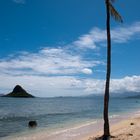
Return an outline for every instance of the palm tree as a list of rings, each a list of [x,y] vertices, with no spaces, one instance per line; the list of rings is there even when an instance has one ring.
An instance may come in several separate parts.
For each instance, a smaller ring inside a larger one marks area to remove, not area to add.
[[[108,115],[109,98],[109,91],[110,83],[111,67],[111,40],[110,25],[110,14],[116,21],[120,22],[124,22],[122,20],[122,18],[112,5],[116,0],[105,0],[106,10],[106,22],[107,38],[107,65],[106,80],[105,88],[104,103],[104,115],[103,113],[104,121],[104,129],[103,140],[108,140],[110,136],[109,120]]]

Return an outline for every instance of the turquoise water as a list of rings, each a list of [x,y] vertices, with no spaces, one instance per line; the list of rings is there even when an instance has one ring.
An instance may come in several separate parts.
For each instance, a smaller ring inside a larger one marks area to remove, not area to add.
[[[75,124],[75,122],[83,122],[87,120],[96,119],[102,118],[103,104],[103,97],[101,96],[94,96],[96,97],[90,96],[92,97],[70,97],[48,98],[10,98],[0,97],[0,137],[3,137],[12,135],[16,133],[20,133],[28,130],[29,131],[28,125],[28,121],[32,120],[36,120],[38,122],[38,126],[37,129],[47,128],[49,130],[53,128],[55,128],[64,127],[69,121],[71,124]],[[140,107],[140,99],[132,98],[124,98],[112,97],[110,100],[110,116],[114,115],[118,115],[124,113],[134,111],[139,109]]]

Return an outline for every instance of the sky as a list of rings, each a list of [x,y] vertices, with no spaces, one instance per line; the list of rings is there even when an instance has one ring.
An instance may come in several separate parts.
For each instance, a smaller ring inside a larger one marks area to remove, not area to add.
[[[0,78],[0,93],[8,93],[13,89],[15,85],[19,84],[30,93],[36,96],[41,97],[68,96],[76,96],[94,94],[104,94],[104,87],[106,72],[106,12],[104,0],[26,0],[0,0]],[[140,0],[117,0],[113,5],[121,15],[123,19],[123,24],[119,23],[111,19],[112,56],[111,88],[110,86],[111,93],[140,92],[140,67],[139,63],[140,57],[140,15],[139,10]]]

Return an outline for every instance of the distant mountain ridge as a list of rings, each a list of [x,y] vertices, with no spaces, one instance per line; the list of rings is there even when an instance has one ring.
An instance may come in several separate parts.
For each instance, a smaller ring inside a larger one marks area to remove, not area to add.
[[[120,92],[116,93],[111,92],[110,95],[112,97],[118,97],[131,98],[137,98],[138,97],[139,99],[140,95],[140,92],[126,92],[118,93]],[[91,94],[87,95],[87,97],[93,97],[104,96],[104,94]]]
[[[23,89],[20,85],[16,85],[12,92],[10,92],[10,93],[3,96],[1,97],[13,97],[26,98],[33,98],[34,96],[26,92],[27,91]]]

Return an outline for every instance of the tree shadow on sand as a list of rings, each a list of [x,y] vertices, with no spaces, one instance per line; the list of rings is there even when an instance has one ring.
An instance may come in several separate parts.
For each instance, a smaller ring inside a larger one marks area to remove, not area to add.
[[[90,140],[104,140],[103,136],[96,136],[98,137],[94,137],[87,139]],[[107,140],[113,140],[113,139],[118,137],[115,136],[110,136],[110,138],[109,136]]]

